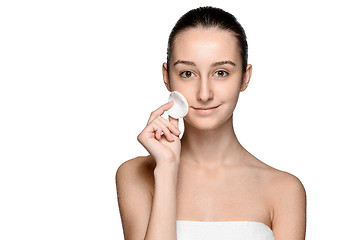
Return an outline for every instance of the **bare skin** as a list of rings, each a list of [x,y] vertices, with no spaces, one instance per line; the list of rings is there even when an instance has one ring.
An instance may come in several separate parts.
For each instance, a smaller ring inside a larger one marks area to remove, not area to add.
[[[242,71],[238,47],[234,37],[232,33],[216,29],[205,29],[199,28],[185,31],[176,38],[170,64],[169,72],[166,63],[163,64],[163,77],[165,85],[169,91],[177,91],[183,94],[189,103],[189,113],[184,119],[185,130],[181,142],[176,192],[176,220],[206,221],[256,221],[266,224],[273,232],[276,240],[305,240],[306,212],[306,195],[305,190],[299,179],[289,173],[278,170],[262,162],[247,151],[238,141],[233,128],[233,113],[240,93],[247,88],[252,74],[252,65],[248,65],[245,72]],[[129,170],[141,176],[150,201],[155,188],[154,170],[157,164],[157,159],[150,155],[129,160],[132,164]],[[201,114],[195,109],[218,106],[211,114]]]

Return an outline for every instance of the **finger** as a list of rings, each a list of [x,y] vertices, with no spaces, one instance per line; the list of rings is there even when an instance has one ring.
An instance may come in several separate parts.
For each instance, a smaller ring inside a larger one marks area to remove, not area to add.
[[[163,132],[167,140],[171,142],[175,140],[174,139],[171,133],[168,128],[167,128],[163,130]]]
[[[159,129],[157,130],[155,135],[157,140],[160,140],[161,138],[161,133],[162,133],[161,129]]]
[[[147,124],[149,124],[152,120],[158,116],[161,116],[164,112],[168,110],[175,104],[174,101],[170,101],[170,102],[164,104],[157,109],[152,112],[150,116]]]
[[[161,138],[162,133],[164,133],[166,139],[171,142],[175,140],[174,139],[170,131],[167,126],[157,119],[151,123],[151,127],[150,131],[154,133],[154,135],[155,139],[160,140]],[[157,118],[161,118],[163,117],[159,117]],[[166,121],[165,118],[164,120]]]
[[[178,129],[179,127],[179,123],[178,125],[179,119],[176,119],[172,117],[169,115],[169,122]]]
[[[161,121],[174,135],[179,136],[181,132],[180,131],[176,126],[173,126],[175,125],[169,122],[169,121],[162,117],[159,117],[155,120]]]
[[[153,123],[147,127],[150,129],[148,131],[152,133],[154,138],[158,140],[160,140],[161,135],[162,131],[162,130],[161,126],[157,125],[159,124]]]
[[[169,128],[171,125],[167,120],[160,116],[155,119],[154,118],[153,124],[154,124],[158,125],[161,129],[165,136],[168,141],[173,141],[174,139],[171,133]],[[172,127],[175,128],[173,125]],[[176,135],[178,134],[173,134]]]

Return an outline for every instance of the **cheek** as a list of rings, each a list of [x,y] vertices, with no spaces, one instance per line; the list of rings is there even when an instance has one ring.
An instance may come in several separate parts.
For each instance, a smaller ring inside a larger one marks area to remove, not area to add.
[[[216,87],[217,91],[216,92],[219,98],[221,97],[222,100],[226,102],[230,102],[237,101],[240,91],[240,83],[237,81],[230,81],[225,84],[218,84]]]
[[[169,76],[169,81],[173,92],[174,91],[179,91],[180,93],[179,88],[181,88],[181,84],[182,85],[180,81],[179,80],[177,75],[171,72]]]
[[[185,97],[187,101],[191,100],[192,96],[194,96],[194,89],[196,89],[195,85],[193,84],[197,83],[195,81],[191,82],[192,81],[185,81],[180,79],[176,79],[179,77],[172,75],[170,76],[170,80],[172,91],[176,91],[180,93]]]
[[[182,94],[184,96],[188,103],[189,107],[194,105],[195,100],[196,102],[195,96],[197,95],[193,91],[194,88],[187,86],[189,85],[184,85],[178,84],[173,90],[178,92]]]

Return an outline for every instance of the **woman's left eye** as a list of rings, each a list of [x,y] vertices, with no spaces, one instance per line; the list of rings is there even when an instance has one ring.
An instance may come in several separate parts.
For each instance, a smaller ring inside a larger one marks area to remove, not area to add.
[[[216,71],[214,75],[217,77],[218,77],[222,78],[227,76],[229,74],[227,72],[223,70],[218,70],[220,71]]]

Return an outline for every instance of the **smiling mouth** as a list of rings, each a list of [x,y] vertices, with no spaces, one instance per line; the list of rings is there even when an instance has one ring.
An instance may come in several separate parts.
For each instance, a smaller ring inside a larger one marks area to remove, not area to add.
[[[219,105],[218,106],[205,108],[200,108],[192,107],[196,110],[210,110],[218,107]]]

